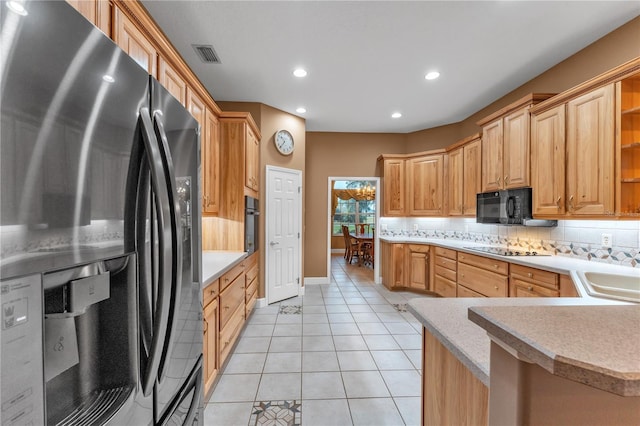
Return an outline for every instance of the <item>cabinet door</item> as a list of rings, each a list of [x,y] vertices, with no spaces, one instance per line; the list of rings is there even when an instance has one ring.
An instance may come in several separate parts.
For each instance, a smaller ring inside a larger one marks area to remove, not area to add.
[[[614,208],[614,85],[611,84],[581,96],[569,102],[567,106],[567,174],[566,179],[568,213],[572,215],[602,215],[613,214]]]
[[[111,21],[110,10],[110,5],[108,0],[65,0],[83,15],[88,20],[102,31],[108,36],[111,37],[110,25]]]
[[[183,106],[186,106],[186,100],[187,84],[180,74],[172,68],[168,62],[164,58],[160,57],[159,60],[159,77],[158,79],[162,86],[166,88]]]
[[[120,47],[151,75],[157,78],[157,51],[153,45],[125,14],[118,8],[114,6],[114,41]]]
[[[443,193],[443,158],[443,154],[414,158],[409,161],[409,214],[418,216],[442,215]]]
[[[404,258],[404,244],[398,244],[381,242],[381,258],[382,270],[381,272],[383,284],[390,289],[398,288],[404,286],[404,279],[403,268]]]
[[[482,134],[482,192],[493,191],[498,190],[503,188],[502,184],[503,162],[503,123],[501,118],[483,127]]]
[[[251,129],[247,127],[247,133],[245,141],[245,186],[249,189],[257,192],[259,189],[259,141]]]
[[[565,214],[565,104],[560,106],[533,116],[531,126],[532,141],[531,150],[531,180],[533,204],[533,216],[553,215],[553,216]]]
[[[413,289],[420,290],[429,290],[429,246],[423,246],[413,247],[413,245],[408,245],[407,248],[408,263],[407,268],[408,279],[407,286]]]
[[[217,375],[219,366],[218,363],[218,313],[219,309],[218,298],[216,298],[206,306],[204,310],[204,325],[203,323],[204,333],[203,339],[204,345],[203,351],[204,367],[204,379],[205,387],[204,394],[206,395],[209,391]]]
[[[212,111],[206,108],[205,117],[205,130],[203,138],[201,139],[202,163],[202,172],[203,214],[217,214],[219,210],[220,166],[220,127],[219,120]]]
[[[530,136],[530,123],[529,106],[506,116],[503,120],[504,125],[503,134],[503,188],[516,188],[525,186],[529,186],[529,182],[530,152],[529,148]]]
[[[467,144],[463,148],[464,161],[463,162],[464,171],[463,175],[462,200],[463,214],[467,216],[475,216],[476,212],[476,196],[481,190],[481,148],[480,139]]]
[[[383,210],[385,216],[405,216],[405,160],[401,159],[385,159],[383,166],[383,174],[384,178],[383,185]]]
[[[465,173],[463,164],[464,160],[464,155],[463,148],[461,147],[448,153],[447,188],[447,194],[448,214],[451,216],[459,216],[463,214],[463,197],[464,173]]]
[[[550,289],[524,281],[517,279],[511,279],[509,286],[509,297],[559,297],[559,291]]]

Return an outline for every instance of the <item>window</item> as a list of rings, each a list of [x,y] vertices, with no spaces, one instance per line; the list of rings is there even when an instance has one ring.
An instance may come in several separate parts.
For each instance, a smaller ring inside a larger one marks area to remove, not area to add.
[[[341,227],[343,224],[349,226],[349,231],[355,231],[355,223],[367,223],[374,224],[376,215],[376,205],[375,198],[368,200],[357,200],[353,198],[345,199],[338,198],[332,225],[332,230],[334,235],[342,235],[342,231]],[[370,188],[372,183],[365,181],[336,181],[334,189],[352,189],[365,188],[368,183]]]

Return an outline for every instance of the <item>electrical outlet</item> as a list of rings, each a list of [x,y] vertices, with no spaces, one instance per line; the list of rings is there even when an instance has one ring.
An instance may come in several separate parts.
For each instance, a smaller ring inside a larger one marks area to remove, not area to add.
[[[601,246],[607,248],[611,248],[612,246],[612,234],[607,233],[603,233],[602,235],[601,233]]]
[[[413,224],[413,231],[418,231],[418,224]]]

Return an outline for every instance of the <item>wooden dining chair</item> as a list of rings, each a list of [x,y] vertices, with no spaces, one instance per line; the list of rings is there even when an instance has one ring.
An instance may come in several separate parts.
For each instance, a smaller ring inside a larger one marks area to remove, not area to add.
[[[354,257],[360,259],[361,253],[360,245],[358,241],[351,237],[349,231],[348,226],[342,224],[342,229],[345,242],[345,258],[350,265]]]
[[[355,231],[356,235],[369,234],[371,230],[371,224],[367,223],[359,223],[355,224]]]
[[[365,265],[369,264],[373,269],[374,265],[374,260],[375,252],[374,254],[375,240],[375,231],[373,228],[371,232],[372,238],[373,239],[369,242],[362,243],[360,246],[362,257],[362,263]]]

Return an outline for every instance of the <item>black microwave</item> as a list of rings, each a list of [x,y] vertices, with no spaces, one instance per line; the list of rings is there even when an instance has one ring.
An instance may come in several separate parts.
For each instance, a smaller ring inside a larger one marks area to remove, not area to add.
[[[528,187],[514,189],[504,190],[482,193],[477,194],[476,223],[493,224],[535,226],[556,226],[558,221],[552,220],[535,220],[532,216],[532,188]]]

